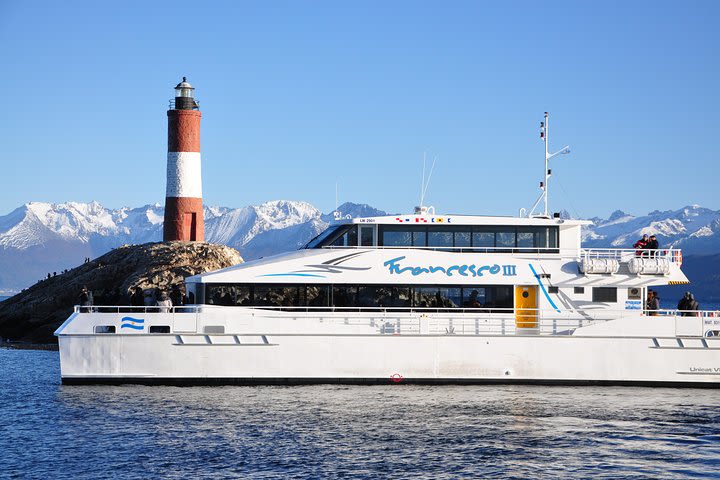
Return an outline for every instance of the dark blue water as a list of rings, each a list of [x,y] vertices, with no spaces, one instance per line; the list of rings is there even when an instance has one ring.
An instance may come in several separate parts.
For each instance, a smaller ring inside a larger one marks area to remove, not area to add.
[[[0,478],[370,478],[448,478],[497,476],[511,478],[586,477],[617,478],[679,478],[720,476],[720,393],[716,390],[578,387],[494,386],[406,386],[210,387],[60,386],[57,352],[0,350]]]

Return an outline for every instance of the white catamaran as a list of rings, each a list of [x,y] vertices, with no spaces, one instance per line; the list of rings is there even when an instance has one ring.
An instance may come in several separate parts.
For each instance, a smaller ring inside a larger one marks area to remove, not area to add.
[[[58,330],[62,383],[159,383],[163,384],[268,383],[492,383],[636,384],[719,387],[720,383],[720,319],[711,312],[648,311],[646,307],[647,291],[654,286],[689,283],[681,268],[681,250],[587,249],[581,247],[581,226],[590,222],[563,219],[547,213],[548,160],[557,154],[547,153],[547,114],[541,129],[546,146],[545,177],[538,200],[529,214],[513,217],[438,215],[432,208],[418,207],[414,214],[337,220],[302,249],[187,278],[186,289],[194,304],[175,308],[95,307],[89,311],[78,307]],[[532,214],[544,199],[544,213]]]

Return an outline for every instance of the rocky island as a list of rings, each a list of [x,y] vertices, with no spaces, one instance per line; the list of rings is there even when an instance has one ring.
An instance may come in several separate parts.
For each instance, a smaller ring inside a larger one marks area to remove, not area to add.
[[[166,242],[137,245],[124,245],[66,272],[41,281],[12,297],[0,303],[0,339],[32,343],[57,343],[53,332],[70,314],[74,305],[78,304],[79,294],[83,286],[87,286],[93,293],[95,305],[129,305],[129,291],[135,287],[169,290],[174,285],[181,284],[185,277],[235,265],[243,261],[238,251],[230,247],[200,242]]]

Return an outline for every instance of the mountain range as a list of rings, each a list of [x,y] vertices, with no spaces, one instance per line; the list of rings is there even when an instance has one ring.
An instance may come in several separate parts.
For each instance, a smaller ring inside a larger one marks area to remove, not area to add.
[[[134,208],[107,209],[97,202],[87,203],[70,202],[57,204],[32,202],[21,206],[7,215],[0,217],[0,292],[12,292],[28,286],[52,273],[76,266],[87,257],[94,258],[120,245],[161,241],[164,208],[157,204]],[[205,208],[205,237],[208,242],[224,244],[236,248],[248,260],[299,248],[329,225],[334,213],[324,214],[308,202],[277,200],[257,205],[235,208],[209,206]],[[587,247],[604,247],[629,248],[643,233],[656,234],[662,247],[681,247],[689,265],[695,262],[688,256],[707,257],[696,269],[702,276],[703,265],[717,265],[720,257],[720,212],[694,205],[670,211],[654,211],[642,216],[636,216],[620,211],[613,212],[608,219],[592,218],[593,225],[583,229],[583,245]],[[365,204],[345,203],[338,208],[339,215],[356,217],[386,215],[386,213]]]

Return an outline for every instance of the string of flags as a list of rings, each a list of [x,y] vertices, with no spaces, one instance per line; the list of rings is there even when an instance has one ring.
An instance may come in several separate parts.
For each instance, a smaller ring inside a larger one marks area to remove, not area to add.
[[[414,218],[414,223],[451,223],[451,218],[449,217],[445,218],[441,217],[429,217],[431,218],[423,217],[419,217],[396,217],[395,220],[400,223],[412,223]]]

